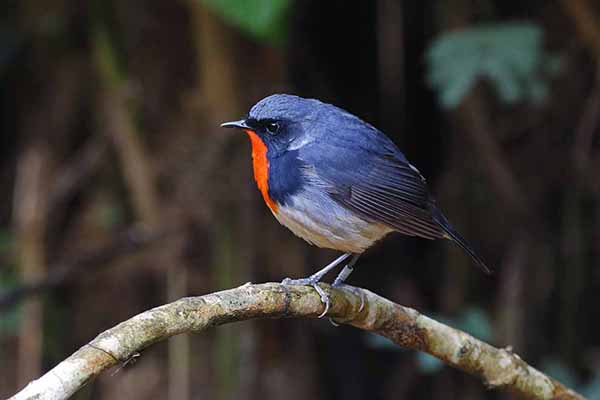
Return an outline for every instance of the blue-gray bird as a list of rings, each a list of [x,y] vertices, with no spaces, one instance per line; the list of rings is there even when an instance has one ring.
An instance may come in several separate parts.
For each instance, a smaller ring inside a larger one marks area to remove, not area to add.
[[[397,147],[384,133],[350,113],[330,104],[286,94],[276,94],[265,98],[252,107],[246,118],[238,121],[223,123],[222,127],[243,129],[251,140],[254,177],[265,202],[277,220],[298,236],[314,245],[344,252],[341,256],[319,271],[304,279],[285,279],[284,284],[312,285],[325,303],[324,316],[329,308],[329,297],[317,284],[326,273],[347,260],[345,267],[334,281],[333,286],[341,286],[352,271],[360,254],[391,232],[429,239],[442,238],[452,240],[465,250],[484,271],[491,272],[485,263],[447,220],[428,191],[426,180]]]

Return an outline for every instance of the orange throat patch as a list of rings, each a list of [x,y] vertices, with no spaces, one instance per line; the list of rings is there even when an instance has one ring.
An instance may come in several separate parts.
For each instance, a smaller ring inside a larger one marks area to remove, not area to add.
[[[252,147],[252,154],[254,177],[258,188],[262,195],[265,202],[272,212],[277,213],[278,206],[274,200],[269,195],[268,181],[269,173],[269,162],[267,156],[267,148],[263,141],[254,131],[248,129],[244,131],[249,135]]]

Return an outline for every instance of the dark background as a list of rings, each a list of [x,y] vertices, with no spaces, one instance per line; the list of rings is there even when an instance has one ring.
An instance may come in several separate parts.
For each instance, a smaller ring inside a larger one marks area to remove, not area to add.
[[[244,135],[219,128],[219,122],[241,118],[255,101],[274,92],[287,92],[335,103],[372,123],[391,136],[426,177],[446,215],[496,271],[490,278],[480,272],[468,257],[447,241],[432,242],[393,235],[364,255],[350,281],[469,332],[497,346],[510,346],[528,362],[592,397],[600,400],[600,267],[600,7],[594,0],[464,0],[425,2],[405,1],[231,0],[141,1],[5,0],[0,25],[0,397],[8,396],[106,329],[146,309],[186,295],[198,295],[243,284],[306,276],[334,257],[336,253],[311,247],[277,224],[253,184],[249,145]],[[334,399],[464,399],[511,398],[506,394],[491,393],[472,377],[355,329],[331,326],[325,321],[270,320],[241,323],[174,339],[145,350],[136,363],[99,379],[75,397],[79,399]]]

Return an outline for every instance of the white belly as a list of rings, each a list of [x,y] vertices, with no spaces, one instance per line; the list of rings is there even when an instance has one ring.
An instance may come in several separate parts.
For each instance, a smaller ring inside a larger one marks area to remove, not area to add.
[[[290,229],[294,234],[319,247],[354,253],[361,253],[377,241],[394,230],[382,224],[366,221],[356,216],[348,210],[336,203],[325,194],[318,190],[314,190],[304,191],[292,196],[288,205],[280,205],[277,212],[273,214],[280,223]]]

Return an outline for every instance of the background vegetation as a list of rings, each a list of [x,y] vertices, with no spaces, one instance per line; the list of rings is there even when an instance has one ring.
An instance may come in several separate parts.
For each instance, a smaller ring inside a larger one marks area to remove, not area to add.
[[[6,0],[0,22],[0,388],[0,398],[9,395],[105,329],[141,311],[188,294],[200,294],[252,282],[304,276],[332,258],[334,253],[308,246],[274,221],[252,182],[249,145],[243,135],[219,129],[218,123],[244,115],[251,104],[272,92],[288,92],[336,103],[388,132],[427,178],[445,213],[497,271],[491,278],[481,274],[461,251],[446,243],[392,236],[365,255],[350,282],[435,316],[498,346],[510,346],[525,359],[592,398],[600,398],[600,267],[600,6],[592,0],[521,1],[461,0],[431,2],[397,1],[238,0],[136,1]],[[77,397],[83,399],[277,399],[508,398],[506,394],[488,393],[475,379],[442,366],[434,359],[390,346],[387,342],[349,328],[335,328],[322,321],[262,321],[218,328],[209,334],[181,337],[143,352],[137,362],[95,382]]]

